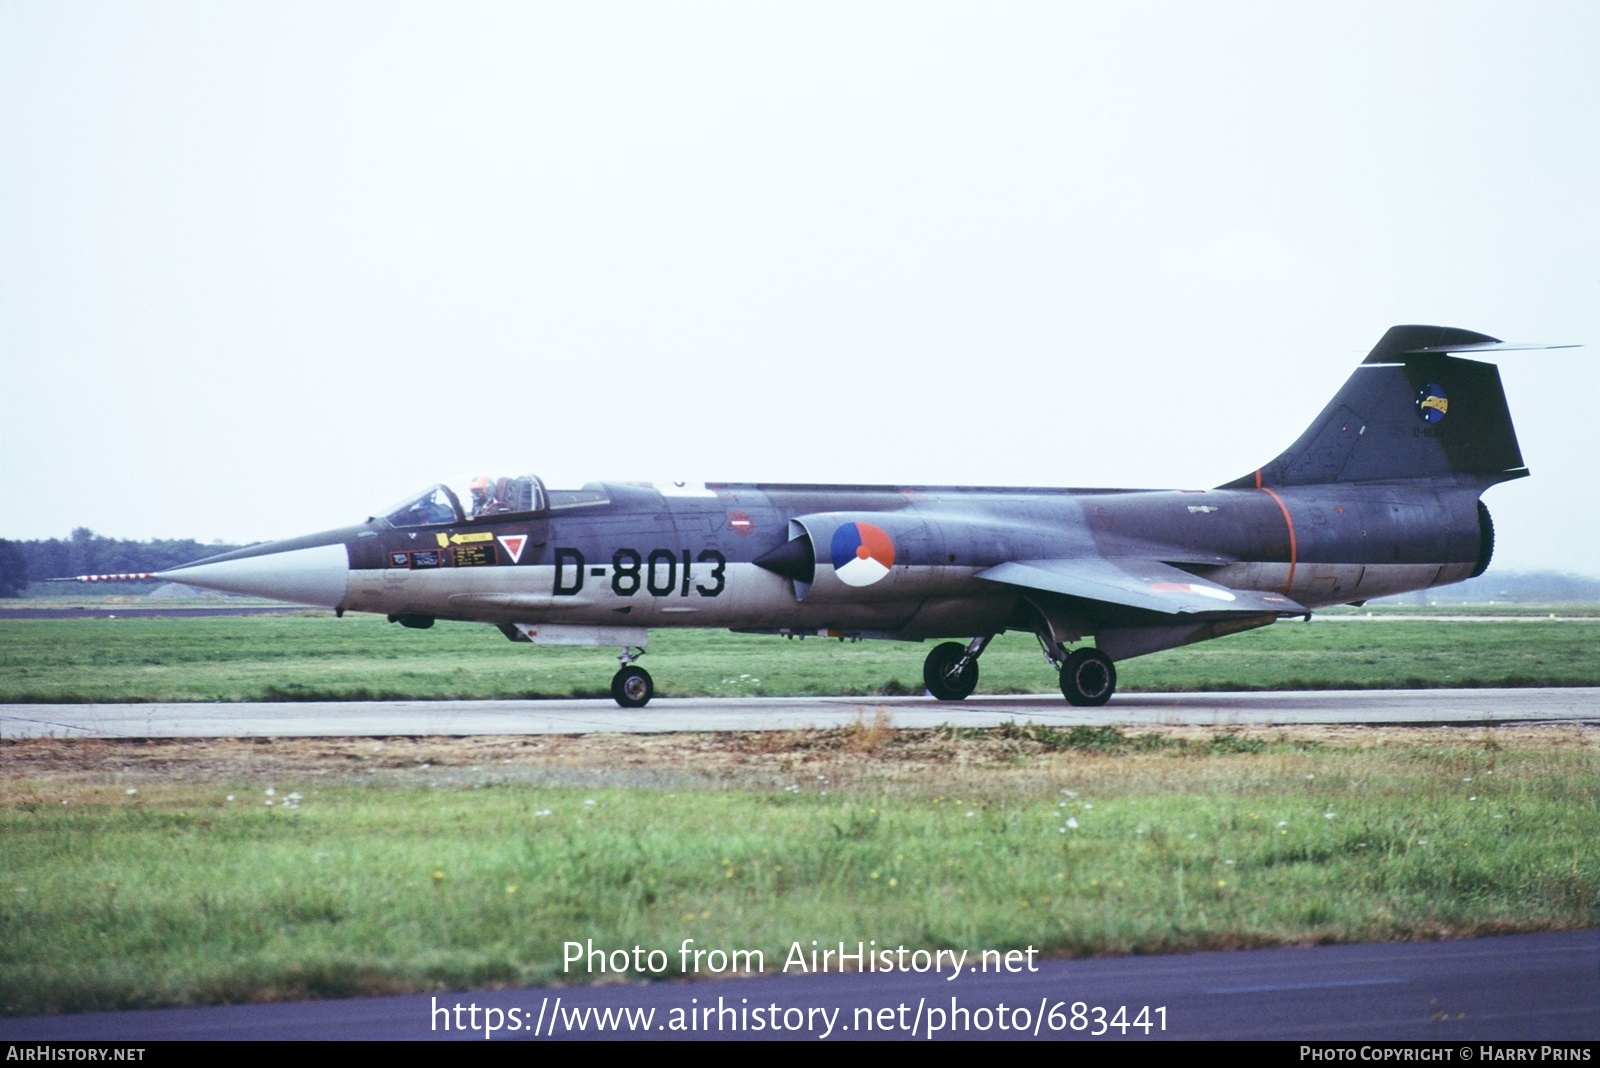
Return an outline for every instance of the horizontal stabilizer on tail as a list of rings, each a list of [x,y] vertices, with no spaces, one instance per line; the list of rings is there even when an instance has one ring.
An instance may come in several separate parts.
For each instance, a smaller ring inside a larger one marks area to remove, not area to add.
[[[1522,351],[1579,347],[1574,344],[1557,344],[1508,342],[1482,334],[1458,328],[1414,325],[1402,325],[1391,328],[1368,355],[1364,364],[1403,362],[1406,356],[1436,353],[1481,353],[1507,351]]]

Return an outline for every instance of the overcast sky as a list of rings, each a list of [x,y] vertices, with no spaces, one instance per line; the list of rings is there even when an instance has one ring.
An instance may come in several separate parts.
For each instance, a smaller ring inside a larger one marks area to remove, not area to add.
[[[1345,3],[292,3],[12,2],[0,16],[0,538],[61,537],[80,524],[110,536],[258,540],[342,525],[453,474],[538,472],[556,486],[597,478],[1205,487],[1254,470],[1295,438],[1389,325],[1435,322],[1520,341],[1583,342],[1586,349],[1506,354],[1501,369],[1532,478],[1491,490],[1502,567],[1599,570],[1600,489],[1600,3]]]

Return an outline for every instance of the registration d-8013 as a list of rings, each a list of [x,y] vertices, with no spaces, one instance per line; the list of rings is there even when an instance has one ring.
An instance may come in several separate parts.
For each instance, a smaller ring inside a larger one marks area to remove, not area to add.
[[[605,579],[609,573],[611,593],[620,597],[643,595],[655,597],[717,597],[726,587],[727,558],[716,549],[693,550],[656,548],[642,551],[629,547],[619,548],[612,554],[610,566],[588,564],[583,553],[576,548],[564,547],[555,549],[553,596],[575,596],[583,590],[586,578]]]

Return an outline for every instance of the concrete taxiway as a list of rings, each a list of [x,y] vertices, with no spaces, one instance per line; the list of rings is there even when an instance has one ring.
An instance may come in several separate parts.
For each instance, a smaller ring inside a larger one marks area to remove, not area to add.
[[[1600,688],[1338,691],[1172,694],[1122,694],[1102,708],[1074,708],[1055,695],[976,696],[955,704],[924,697],[659,698],[643,709],[620,709],[606,699],[511,701],[406,701],[207,704],[199,703],[0,705],[0,737],[11,739],[49,737],[107,738],[436,736],[675,732],[830,728],[885,716],[895,727],[993,726],[1009,721],[1069,726],[1381,724],[1412,725],[1566,724],[1600,726]]]

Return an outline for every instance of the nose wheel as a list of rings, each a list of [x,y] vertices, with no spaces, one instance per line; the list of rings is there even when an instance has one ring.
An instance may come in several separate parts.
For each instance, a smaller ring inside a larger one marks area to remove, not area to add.
[[[619,706],[626,708],[637,708],[645,706],[653,695],[653,680],[647,670],[631,665],[618,669],[611,682],[611,692],[614,699]]]
[[[639,708],[646,705],[654,694],[653,680],[648,671],[636,665],[636,661],[644,652],[644,647],[624,647],[618,659],[621,666],[611,681],[611,693],[618,706],[626,708]]]

